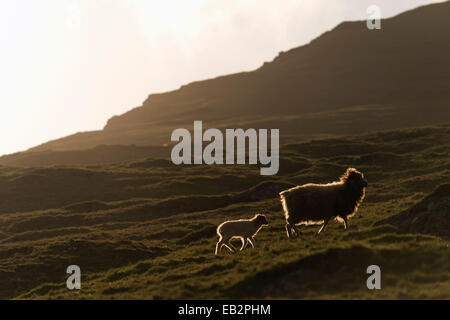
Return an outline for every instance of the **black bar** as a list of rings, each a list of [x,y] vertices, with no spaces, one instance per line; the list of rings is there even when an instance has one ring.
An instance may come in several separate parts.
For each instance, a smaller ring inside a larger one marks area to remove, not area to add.
[[[279,319],[285,315],[296,319],[329,316],[361,319],[369,316],[373,319],[383,320],[388,316],[401,315],[403,319],[407,316],[412,316],[431,309],[436,314],[440,314],[440,309],[445,315],[450,305],[449,301],[439,301],[435,300],[421,301],[378,300],[374,301],[362,300],[310,300],[177,300],[131,300],[127,301],[121,300],[111,301],[107,300],[59,301],[4,301],[0,302],[0,306],[5,314],[10,313],[16,317],[24,312],[49,315],[49,311],[60,319],[66,314],[77,315],[81,317],[86,314],[89,318],[113,315],[125,320],[137,318],[152,319],[193,319]]]

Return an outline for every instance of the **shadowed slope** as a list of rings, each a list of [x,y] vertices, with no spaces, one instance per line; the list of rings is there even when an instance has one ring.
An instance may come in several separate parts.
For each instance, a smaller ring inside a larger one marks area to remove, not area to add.
[[[161,145],[169,142],[171,132],[176,128],[182,127],[191,128],[193,120],[203,120],[207,127],[230,128],[242,127],[279,128],[284,142],[326,134],[347,134],[411,126],[435,124],[450,119],[450,65],[447,60],[450,55],[450,2],[422,7],[382,21],[382,30],[368,30],[364,21],[345,22],[306,45],[282,53],[271,62],[252,72],[240,73],[192,83],[172,92],[150,95],[143,105],[124,114],[110,119],[102,131],[81,133],[35,147],[31,151],[54,150],[69,150],[93,148],[99,145]],[[56,158],[51,163],[59,163]],[[15,160],[10,158],[8,164]]]
[[[377,225],[382,224],[390,224],[396,226],[405,232],[412,233],[419,233],[436,235],[450,240],[450,184],[444,184],[446,185],[441,185],[432,193],[420,202],[415,205],[410,209],[398,215],[389,218],[378,223]]]

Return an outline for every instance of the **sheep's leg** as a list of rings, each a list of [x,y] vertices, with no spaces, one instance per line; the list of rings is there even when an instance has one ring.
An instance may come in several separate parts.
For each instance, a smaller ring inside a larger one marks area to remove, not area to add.
[[[348,230],[349,229],[349,225],[347,217],[343,217],[344,222],[344,226],[345,230]]]
[[[298,228],[295,224],[292,224],[292,227],[295,232],[297,237],[300,237],[302,234]]]
[[[229,238],[226,242],[225,240],[223,245],[228,248],[231,252],[235,253],[238,250],[229,242]]]
[[[243,237],[241,237],[242,245],[240,249],[240,251],[244,250],[247,246],[247,239],[246,239]]]
[[[256,242],[254,238],[255,237],[249,237],[251,238],[247,238],[247,240],[251,245],[254,249],[255,248],[255,244]]]
[[[325,231],[326,227],[329,222],[330,219],[326,219],[319,230],[317,234],[317,237],[321,232]]]
[[[221,237],[217,243],[216,246],[215,254],[217,255],[220,254],[222,247],[224,244],[222,237]]]
[[[221,245],[220,242],[221,241],[217,242],[215,251],[215,255],[218,255],[220,252]]]
[[[293,238],[294,236],[294,234],[298,237],[302,235],[300,231],[295,224],[293,224],[287,223],[285,227],[287,234],[288,238]],[[295,232],[292,232],[293,231]]]
[[[292,238],[292,232],[291,228],[292,229],[289,223],[288,222],[285,226],[285,227],[287,234],[288,238]]]

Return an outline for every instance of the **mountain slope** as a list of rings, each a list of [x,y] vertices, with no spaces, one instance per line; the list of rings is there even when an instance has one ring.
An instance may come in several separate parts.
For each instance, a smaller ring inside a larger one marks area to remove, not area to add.
[[[29,151],[53,150],[58,151],[94,148],[99,145],[160,145],[170,142],[170,134],[175,128],[183,127],[192,129],[193,120],[204,120],[204,126],[222,128],[248,127],[261,128],[279,128],[283,142],[330,134],[350,134],[412,126],[436,124],[450,120],[450,41],[450,2],[422,7],[382,21],[382,30],[368,30],[364,21],[343,23],[306,45],[282,53],[271,62],[252,72],[240,73],[192,83],[172,92],[150,95],[142,106],[109,120],[103,131],[81,133],[41,145]]]

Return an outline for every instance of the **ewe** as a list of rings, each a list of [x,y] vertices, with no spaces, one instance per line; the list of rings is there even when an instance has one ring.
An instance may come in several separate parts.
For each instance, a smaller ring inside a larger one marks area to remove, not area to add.
[[[307,225],[316,224],[322,224],[318,234],[325,230],[328,223],[332,218],[344,223],[345,229],[348,229],[348,219],[354,216],[365,195],[365,190],[368,184],[362,173],[353,168],[348,168],[339,181],[326,184],[308,184],[291,188],[280,193],[281,200],[286,220],[286,230],[288,238],[292,238],[294,233],[298,236],[301,234],[296,225],[301,224]]]

